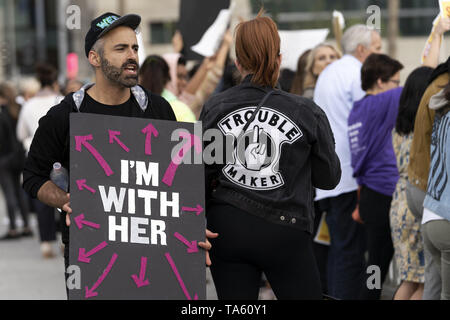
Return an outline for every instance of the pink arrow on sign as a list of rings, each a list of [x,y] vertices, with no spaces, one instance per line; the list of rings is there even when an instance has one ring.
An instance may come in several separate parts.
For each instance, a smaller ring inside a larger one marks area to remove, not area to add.
[[[80,214],[80,215],[74,218],[76,224],[79,229],[82,229],[83,227],[83,225],[85,225],[89,227],[91,227],[95,229],[99,229],[100,227],[100,225],[95,223],[84,220],[85,218],[84,214]]]
[[[93,249],[86,253],[86,249],[84,248],[79,248],[79,254],[78,261],[86,263],[90,263],[90,260],[92,259],[88,258],[101,250],[107,246],[107,244],[105,241]]]
[[[170,253],[166,253],[165,255],[179,283],[179,284],[183,291],[185,295],[188,300],[192,300],[182,279],[179,273],[173,260],[170,255]],[[194,296],[194,300],[198,300],[198,296],[196,293]]]
[[[186,207],[182,207],[182,211],[191,212],[195,212],[198,217],[204,210],[205,209],[201,206],[199,205],[198,204],[196,208]]]
[[[86,179],[82,179],[84,180],[77,180],[76,182],[79,190],[82,191],[84,189],[85,189],[94,194],[96,192],[93,188],[89,187],[86,183]]]
[[[122,134],[118,131],[115,131],[109,130],[109,143],[112,144],[116,141],[122,149],[126,151],[128,153],[130,150],[126,145],[122,143],[122,141],[117,137],[121,135]]]
[[[154,137],[158,137],[159,134],[155,127],[151,124],[148,125],[148,126],[144,128],[141,132],[145,134],[146,134],[145,149],[145,154],[148,155],[152,155],[151,142],[152,134]]]
[[[194,253],[198,252],[198,250],[197,241],[193,241],[191,242],[186,239],[180,234],[177,232],[175,232],[174,237],[175,237],[182,242],[188,247],[187,252],[190,253]]]
[[[144,286],[148,286],[149,285],[149,281],[148,279],[144,279],[145,277],[147,262],[147,258],[145,257],[141,257],[141,265],[140,269],[139,278],[138,276],[134,274],[131,276],[136,284],[138,288],[140,288]]]
[[[90,290],[87,285],[86,288],[85,286],[86,292],[85,297],[86,299],[97,296],[99,294],[95,291],[105,279],[108,274],[111,270],[118,256],[116,253],[114,253],[111,260],[106,268],[103,273],[92,287]]]
[[[93,136],[92,135],[88,135],[86,136],[75,136],[76,144],[76,150],[79,152],[83,151],[82,150],[82,146],[84,146],[94,157],[103,169],[105,172],[106,176],[110,176],[114,173],[110,167],[106,161],[100,154],[91,144],[87,142],[93,140]]]
[[[174,156],[166,171],[162,180],[166,185],[171,186],[173,182],[176,172],[184,157],[191,148],[194,147],[197,154],[201,154],[202,150],[202,143],[199,137],[195,135],[190,134],[186,132],[180,132],[179,134],[180,138],[186,139],[186,143],[183,146],[178,154]]]

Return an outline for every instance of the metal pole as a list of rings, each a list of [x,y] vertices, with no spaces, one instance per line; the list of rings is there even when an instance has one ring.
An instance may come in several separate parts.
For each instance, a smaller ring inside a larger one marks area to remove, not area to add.
[[[37,51],[37,60],[42,62],[46,60],[46,25],[45,20],[46,22],[45,11],[45,0],[35,0],[35,9],[36,31],[36,35],[37,43],[36,41]]]
[[[6,45],[6,41],[5,37],[6,33],[5,22],[6,24],[5,18],[6,14],[5,13],[5,3],[4,1],[0,1],[0,20],[1,18],[0,25],[0,77],[0,81],[4,81],[5,67],[7,63],[6,58],[7,60],[7,54],[5,46]]]
[[[397,54],[397,42],[399,34],[399,16],[400,0],[389,0],[388,3],[389,18],[388,29],[388,50],[389,54],[392,58],[396,58]]]
[[[14,0],[6,0],[6,6],[5,10],[6,16],[6,29],[7,49],[9,53],[9,62],[11,67],[8,76],[15,80],[18,76],[17,56],[16,43],[15,18]]]
[[[66,25],[66,19],[67,15],[66,11],[69,4],[69,0],[57,0],[57,4],[58,40],[58,54],[59,76],[59,82],[64,84],[67,74],[67,67],[66,58],[68,54],[68,31]]]

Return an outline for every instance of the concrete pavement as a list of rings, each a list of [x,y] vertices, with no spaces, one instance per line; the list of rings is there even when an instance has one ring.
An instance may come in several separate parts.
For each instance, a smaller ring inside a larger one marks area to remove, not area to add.
[[[0,300],[66,300],[64,273],[64,261],[61,250],[61,243],[59,240],[53,244],[54,253],[57,253],[56,257],[51,259],[43,259],[41,255],[39,239],[35,214],[31,214],[30,219],[30,224],[34,231],[34,237],[30,238],[22,238],[18,240],[0,242]],[[396,286],[395,279],[395,275],[392,271],[385,284],[382,298],[388,300],[392,298]],[[6,234],[7,229],[7,222],[5,202],[0,188],[0,235]],[[207,300],[216,300],[217,296],[209,270],[207,268]],[[266,290],[260,293],[260,300],[274,299],[271,291]]]
[[[35,214],[31,214],[30,219],[30,223],[35,235],[31,238],[22,238],[12,241],[0,241],[0,300],[66,300],[65,282],[64,273],[64,260],[61,249],[61,241],[59,240],[52,244],[56,257],[51,259],[43,259],[41,253],[36,218]],[[8,229],[8,222],[3,194],[0,188],[0,235],[4,235]],[[210,275],[209,269],[207,269],[207,300],[216,300],[217,298],[213,282]],[[18,226],[22,222],[18,220]]]

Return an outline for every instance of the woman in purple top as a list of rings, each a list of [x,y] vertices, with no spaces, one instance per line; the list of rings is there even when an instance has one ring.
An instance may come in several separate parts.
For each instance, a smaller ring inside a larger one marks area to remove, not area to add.
[[[380,298],[381,292],[381,286],[385,279],[393,253],[393,247],[390,230],[389,219],[390,206],[399,176],[392,141],[392,134],[396,121],[402,88],[399,88],[400,80],[400,70],[404,68],[401,63],[385,55],[373,54],[365,62],[361,70],[362,88],[367,94],[363,99],[355,103],[348,120],[350,145],[353,171],[360,187],[359,213],[365,227],[367,238],[367,247],[369,255],[367,266],[377,266],[380,271],[381,281],[375,282],[367,278],[372,276],[374,271],[368,269],[370,272],[362,285],[361,299],[368,300],[376,300]]]

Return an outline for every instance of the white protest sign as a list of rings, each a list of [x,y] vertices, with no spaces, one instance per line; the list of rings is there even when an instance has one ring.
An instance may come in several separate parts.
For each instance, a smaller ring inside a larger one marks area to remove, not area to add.
[[[300,56],[306,51],[313,48],[319,44],[325,41],[329,33],[329,29],[316,29],[314,30],[306,30],[284,31],[279,31],[281,42],[282,63],[281,67],[282,69],[286,68],[295,71],[297,70],[297,63]]]
[[[137,38],[139,48],[138,53],[138,54],[140,65],[141,67],[144,62],[146,57],[145,45],[143,39],[142,33],[140,32],[136,34]]]
[[[450,1],[448,0],[440,0],[439,3],[440,7],[440,11],[443,18],[447,18],[450,17]]]
[[[342,12],[334,10],[333,13],[333,18],[336,18],[338,22],[341,29],[343,30],[345,27],[345,19]]]
[[[234,6],[234,2],[233,1],[229,9],[224,9],[220,11],[218,16],[215,21],[205,33],[197,44],[191,47],[191,50],[205,57],[210,57],[214,55],[217,51],[220,45],[224,35],[226,31],[231,20],[232,11]]]

